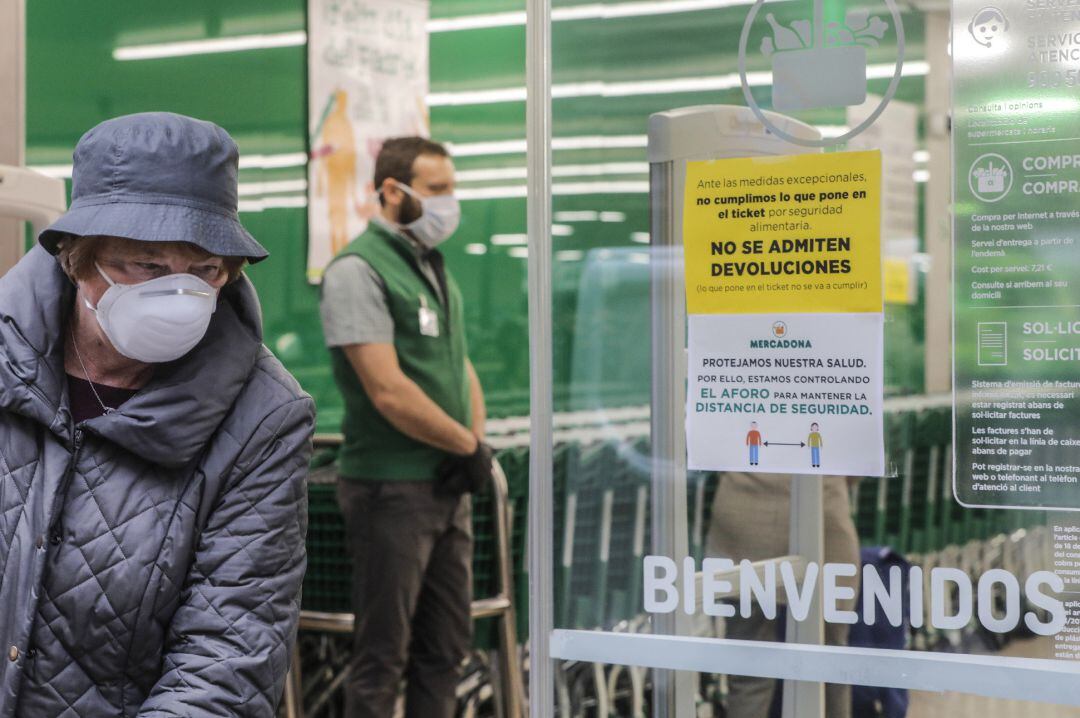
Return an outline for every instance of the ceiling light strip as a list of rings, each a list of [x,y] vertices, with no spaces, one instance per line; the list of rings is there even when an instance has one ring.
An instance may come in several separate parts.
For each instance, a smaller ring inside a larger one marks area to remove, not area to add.
[[[239,159],[239,169],[274,169],[307,166],[308,154],[301,152],[266,155],[256,154],[242,154]],[[29,167],[34,170],[51,177],[66,179],[71,179],[73,168],[71,164],[36,164]]]
[[[552,141],[552,148],[556,151],[608,149],[643,148],[647,146],[647,135],[615,135],[609,136],[589,135],[583,136],[555,137]],[[445,142],[447,148],[454,157],[481,156],[511,154],[524,154],[526,150],[525,139],[466,143]]]
[[[122,46],[115,48],[111,54],[116,61],[144,60],[301,46],[307,43],[307,34],[302,29],[279,33],[243,35],[228,37]],[[750,0],[651,0],[606,4],[587,4],[552,9],[551,19],[556,22],[641,17],[691,13],[753,4]],[[507,12],[429,19],[425,28],[430,34],[505,27],[523,27],[526,22],[525,12]],[[782,0],[765,0],[770,3]]]
[[[649,170],[648,162],[625,162],[623,163],[608,163],[565,165],[557,165],[553,167],[553,176],[559,177],[603,176],[612,175],[647,174]],[[459,183],[516,180],[527,180],[527,167],[514,167],[460,170],[456,171],[455,178]]]
[[[485,141],[465,143],[449,142],[444,143],[451,155],[456,158],[472,156],[478,156],[512,154],[524,154],[526,150],[526,141],[522,139],[516,140]]]
[[[554,183],[552,190],[554,195],[628,194],[649,194],[649,181],[642,181],[574,182]],[[504,186],[475,188],[460,188],[454,193],[462,201],[515,198],[525,198],[528,190],[525,185]]]
[[[303,152],[288,153],[267,155],[241,155],[239,162],[239,169],[248,169],[252,168],[263,169],[272,169],[307,166],[308,155]]]
[[[305,30],[287,32],[270,34],[258,34],[152,44],[125,46],[115,48],[112,53],[113,59],[119,61],[146,60],[197,55],[247,51],[287,47],[304,46],[308,40]]]
[[[271,181],[265,182],[241,182],[238,186],[238,194],[241,198],[256,195],[281,194],[295,192],[302,192],[307,190],[308,184],[306,180],[302,179],[294,180]]]
[[[590,135],[555,138],[553,142],[553,150],[619,149],[624,148],[644,148],[647,144],[647,135],[625,135],[603,136]],[[454,157],[489,156],[526,153],[525,139],[515,140],[462,143],[444,143]],[[276,169],[307,166],[308,154],[301,152],[276,154],[241,154],[239,161],[239,169]],[[51,177],[71,179],[73,169],[71,164],[33,164],[29,168]],[[464,169],[459,175],[470,172]]]
[[[426,27],[428,32],[434,34],[448,32],[516,26],[524,26],[526,22],[526,12],[507,12],[428,19]]]
[[[574,6],[552,8],[551,17],[553,22],[640,17],[698,12],[753,4],[751,0],[651,0],[604,4],[593,3]],[[427,24],[428,33],[438,33],[503,27],[524,26],[526,22],[525,12],[502,12],[494,13],[430,19]],[[765,0],[772,3],[778,0]]]
[[[308,204],[306,195],[296,195],[292,196],[253,199],[251,200],[241,200],[238,204],[238,211],[243,213],[250,212],[260,212],[267,209],[282,208],[306,208]]]
[[[561,99],[587,97],[619,97],[731,90],[741,87],[741,80],[737,72],[724,75],[622,82],[594,82],[572,83],[552,86],[552,98]],[[526,98],[525,87],[511,87],[486,90],[432,93],[428,95],[428,105],[434,107],[523,102]],[[883,63],[868,66],[867,79],[887,79],[895,73],[895,64]],[[926,61],[910,61],[904,64],[902,75],[906,77],[925,76],[930,69]],[[747,83],[752,86],[769,86],[772,81],[771,71],[747,72]]]

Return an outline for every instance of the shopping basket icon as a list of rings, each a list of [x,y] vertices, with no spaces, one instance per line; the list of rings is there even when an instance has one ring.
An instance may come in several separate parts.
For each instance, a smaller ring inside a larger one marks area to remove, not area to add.
[[[886,22],[861,10],[848,11],[843,23],[824,21],[821,0],[814,0],[813,21],[799,19],[783,26],[771,12],[765,16],[772,29],[772,35],[764,38],[761,45],[762,54],[771,57],[773,74],[772,97],[773,108],[779,111],[793,111],[855,105],[865,103],[867,92],[867,48],[877,46],[889,26]]]

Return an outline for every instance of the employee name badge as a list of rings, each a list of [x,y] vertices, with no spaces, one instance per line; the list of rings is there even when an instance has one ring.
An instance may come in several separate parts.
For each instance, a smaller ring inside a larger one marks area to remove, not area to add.
[[[438,337],[439,333],[438,317],[436,312],[428,307],[426,296],[420,295],[419,323],[421,336]]]

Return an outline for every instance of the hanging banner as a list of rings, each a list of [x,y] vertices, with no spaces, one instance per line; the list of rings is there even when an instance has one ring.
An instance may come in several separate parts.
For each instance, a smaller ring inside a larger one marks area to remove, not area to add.
[[[883,316],[881,246],[881,157],[879,151],[689,162],[687,168],[683,225],[689,337],[687,425],[689,469],[881,476],[884,472],[882,393],[883,381]]]
[[[1080,20],[1072,6],[1038,2],[998,8],[967,0],[956,1],[953,14],[954,107],[952,133],[955,162],[954,300],[955,496],[963,505],[980,507],[1080,509],[1080,284],[1072,286],[1080,272],[1080,115],[1077,95],[1080,79]]]
[[[375,159],[384,139],[397,136],[430,134],[425,98],[428,92],[428,3],[424,0],[310,0],[308,12],[308,108],[310,143],[308,187],[308,281],[318,282],[327,263],[352,239],[359,235],[379,209],[373,181]]]

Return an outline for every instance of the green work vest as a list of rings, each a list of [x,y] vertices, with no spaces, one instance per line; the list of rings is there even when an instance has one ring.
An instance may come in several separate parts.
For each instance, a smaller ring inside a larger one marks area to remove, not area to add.
[[[439,300],[438,292],[421,272],[414,250],[406,239],[372,222],[366,231],[339,253],[335,259],[349,255],[360,256],[385,282],[388,306],[394,323],[393,342],[403,373],[451,417],[467,427],[471,425],[469,380],[466,365],[467,355],[461,294],[448,272],[446,277],[448,306]],[[343,443],[339,457],[339,472],[343,477],[362,480],[432,480],[438,466],[449,454],[437,448],[410,438],[391,425],[375,407],[342,349],[334,346],[331,350],[334,377],[344,400]],[[422,303],[438,315],[438,337],[420,334],[420,313]]]

